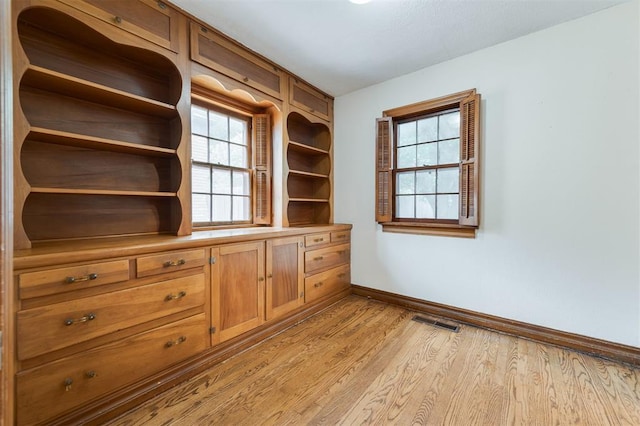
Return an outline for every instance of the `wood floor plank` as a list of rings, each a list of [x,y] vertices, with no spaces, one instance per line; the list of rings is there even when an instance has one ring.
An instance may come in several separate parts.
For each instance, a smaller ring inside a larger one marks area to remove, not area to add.
[[[411,321],[413,313],[404,309],[352,295],[309,319],[169,390],[110,423],[118,426],[197,425],[332,425],[336,424],[455,425],[597,425],[640,424],[640,369],[537,343],[468,326],[462,326],[459,334]]]

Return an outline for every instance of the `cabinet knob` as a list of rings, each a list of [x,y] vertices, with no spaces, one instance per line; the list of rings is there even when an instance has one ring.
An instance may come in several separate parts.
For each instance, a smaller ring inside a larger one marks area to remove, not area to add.
[[[180,266],[186,264],[186,260],[182,258],[176,261],[168,261],[163,264],[163,267],[167,267]]]
[[[185,291],[181,291],[176,294],[177,295],[171,294],[170,294],[165,297],[165,301],[177,300],[182,298],[186,296],[186,292]]]
[[[69,378],[65,378],[63,384],[65,387],[65,391],[68,392],[71,390],[71,386],[73,383],[73,379]]]
[[[118,16],[115,16],[113,19],[113,21],[117,24],[121,24],[122,22],[122,18]]]
[[[79,282],[90,281],[94,280],[98,278],[98,274],[96,273],[90,273],[90,274],[83,276],[79,277],[75,277],[71,276],[70,277],[66,277],[64,282],[68,284],[77,283]]]
[[[271,279],[273,276],[270,272],[267,276],[267,278]]]
[[[66,326],[70,326],[74,324],[83,323],[94,320],[96,318],[96,314],[92,313],[89,313],[77,319],[69,318],[65,319],[64,323]]]
[[[90,379],[93,378],[94,378],[98,375],[97,374],[95,371],[92,370],[87,372],[86,371],[85,376]]]
[[[321,281],[314,284],[315,289],[316,288],[318,288],[322,286],[323,284],[323,282]]]
[[[169,341],[165,343],[165,347],[168,348],[181,344],[187,340],[186,336],[180,336],[179,338],[173,341]]]
[[[259,282],[263,282],[264,281],[264,277],[259,277],[258,280]]]

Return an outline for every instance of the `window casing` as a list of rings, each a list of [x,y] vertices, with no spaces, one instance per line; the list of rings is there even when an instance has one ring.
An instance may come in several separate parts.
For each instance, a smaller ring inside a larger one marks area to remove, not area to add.
[[[192,101],[191,113],[192,187],[192,219],[195,227],[228,226],[244,226],[254,224],[271,224],[271,132],[269,115],[255,112],[240,111],[234,106],[227,109],[218,102],[205,102],[200,96]]]
[[[384,112],[384,117],[377,120],[376,143],[376,220],[383,225],[384,231],[420,233],[473,237],[478,224],[479,154],[479,122],[480,95],[471,90],[436,99],[390,110]]]

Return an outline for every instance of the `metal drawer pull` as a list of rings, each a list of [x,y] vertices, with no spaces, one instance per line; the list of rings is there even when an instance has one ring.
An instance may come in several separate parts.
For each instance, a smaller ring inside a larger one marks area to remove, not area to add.
[[[121,24],[122,22],[122,18],[118,16],[114,16],[113,21],[118,24]]]
[[[323,282],[321,281],[314,284],[315,289],[316,288],[321,287],[323,284]]]
[[[177,300],[182,298],[186,296],[186,292],[185,291],[181,291],[176,295],[170,294],[165,297],[165,301]]]
[[[337,255],[341,255],[345,254],[346,251],[345,250],[341,250],[337,252],[339,254]]]
[[[65,283],[69,284],[87,281],[94,280],[98,278],[98,274],[94,273],[90,273],[90,274],[84,276],[78,277],[74,277],[70,276],[65,278]]]
[[[187,340],[186,336],[180,336],[177,340],[173,341],[170,341],[166,342],[165,347],[169,348],[173,346],[178,345],[186,341]]]
[[[77,323],[83,323],[94,320],[97,316],[93,313],[89,313],[78,319],[74,319],[70,318],[65,319],[64,323],[66,326],[70,326]]]
[[[317,243],[325,241],[324,240],[324,238],[315,238],[313,241]]]
[[[71,390],[71,385],[73,384],[73,380],[70,378],[66,378],[63,383],[65,387],[65,391],[67,392]]]
[[[343,278],[347,275],[345,273],[341,273],[336,276],[339,278]]]
[[[186,264],[186,260],[184,259],[180,259],[176,261],[168,261],[163,264],[163,268],[164,267],[180,266]]]
[[[334,238],[338,239],[342,239],[346,238],[346,235],[342,234],[340,235],[338,235]]]
[[[94,378],[98,375],[97,374],[95,371],[92,370],[85,373],[86,378],[90,378],[88,379]]]
[[[314,261],[318,261],[323,260],[323,256],[317,256],[319,257],[314,257],[313,259]]]

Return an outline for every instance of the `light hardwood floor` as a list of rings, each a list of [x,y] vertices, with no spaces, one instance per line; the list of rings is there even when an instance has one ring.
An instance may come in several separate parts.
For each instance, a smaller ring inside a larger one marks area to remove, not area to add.
[[[170,390],[114,421],[113,425],[281,425],[386,424],[409,425],[640,425],[640,369],[537,343],[468,326],[455,333],[412,321],[413,312],[352,295],[313,317]]]

